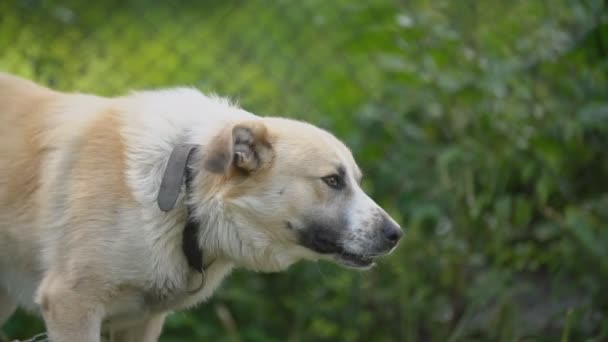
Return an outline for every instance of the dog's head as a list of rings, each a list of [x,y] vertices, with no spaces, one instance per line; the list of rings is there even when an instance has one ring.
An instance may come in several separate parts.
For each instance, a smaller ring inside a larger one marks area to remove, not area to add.
[[[374,263],[374,259],[393,250],[402,236],[402,231],[398,224],[360,188],[362,174],[348,148],[331,134],[319,128],[299,121],[277,118],[264,118],[259,120],[237,123],[228,127],[203,148],[197,168],[206,171],[196,180],[194,203],[201,201],[200,216],[205,216],[209,203],[222,210],[223,220],[230,222],[218,232],[202,233],[202,244],[208,239],[222,240],[215,243],[238,265],[261,271],[278,271],[301,259],[328,259],[351,268],[370,268]]]

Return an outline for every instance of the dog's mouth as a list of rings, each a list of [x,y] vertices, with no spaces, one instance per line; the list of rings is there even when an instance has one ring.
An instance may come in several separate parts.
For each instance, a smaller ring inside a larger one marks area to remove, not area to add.
[[[336,253],[334,258],[336,262],[346,267],[352,268],[363,269],[367,269],[373,267],[375,264],[375,257],[371,256],[358,255],[356,254],[346,252]]]
[[[343,266],[351,268],[366,269],[373,266],[376,255],[368,255],[352,253],[348,251],[339,244],[331,240],[318,237],[306,242],[305,246],[319,253],[330,257],[331,260]]]

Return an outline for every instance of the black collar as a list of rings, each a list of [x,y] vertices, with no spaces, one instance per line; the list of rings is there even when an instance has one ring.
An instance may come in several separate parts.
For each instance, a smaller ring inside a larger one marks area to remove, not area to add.
[[[186,202],[187,220],[183,232],[182,248],[187,260],[189,266],[198,272],[203,274],[203,253],[200,247],[199,240],[199,236],[200,224],[199,220],[195,217],[193,208],[189,201],[191,194],[191,184],[195,175],[193,169],[186,164],[185,173]],[[189,153],[190,156],[197,149],[193,149]]]
[[[199,245],[199,222],[195,220],[189,218],[184,228],[183,235],[182,248],[187,260],[189,266],[198,272],[203,274],[203,254],[201,249]]]

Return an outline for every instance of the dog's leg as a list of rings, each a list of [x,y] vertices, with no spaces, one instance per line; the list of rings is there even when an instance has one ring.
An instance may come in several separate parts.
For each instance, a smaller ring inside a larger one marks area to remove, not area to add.
[[[111,342],[156,342],[160,336],[166,314],[157,314],[147,318],[143,321],[139,323],[124,329],[112,332],[111,337]]]
[[[17,305],[15,301],[10,298],[8,294],[4,289],[0,287],[0,327],[2,327],[5,322],[9,319],[16,309]]]
[[[99,342],[104,308],[100,300],[102,294],[87,293],[85,284],[68,282],[58,274],[51,273],[45,277],[38,290],[37,297],[37,302],[40,306],[50,340],[54,342],[69,342],[73,341],[92,342]]]

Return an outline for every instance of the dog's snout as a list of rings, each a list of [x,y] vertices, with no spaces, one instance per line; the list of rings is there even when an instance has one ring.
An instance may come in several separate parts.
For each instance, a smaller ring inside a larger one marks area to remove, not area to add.
[[[397,244],[397,242],[402,238],[403,232],[401,228],[391,220],[384,216],[382,224],[382,233],[385,239],[393,245]]]

